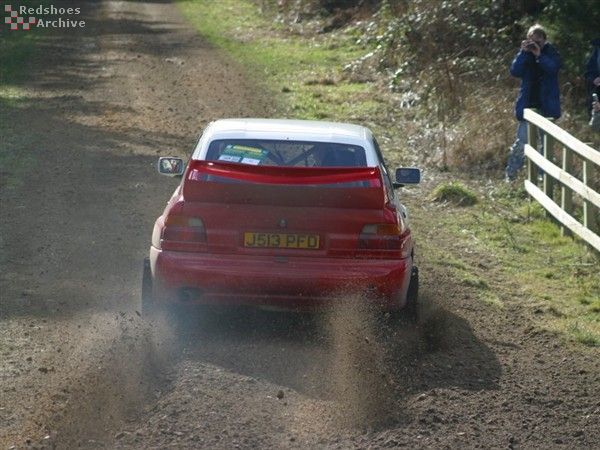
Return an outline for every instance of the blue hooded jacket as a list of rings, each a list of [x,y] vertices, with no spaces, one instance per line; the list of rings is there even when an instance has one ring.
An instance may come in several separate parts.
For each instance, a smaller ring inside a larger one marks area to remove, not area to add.
[[[523,120],[523,113],[524,109],[530,107],[531,93],[535,75],[539,68],[540,78],[540,87],[541,113],[544,117],[559,118],[561,114],[560,97],[560,92],[558,78],[558,73],[561,66],[561,58],[556,48],[551,43],[546,43],[542,49],[539,58],[536,59],[534,55],[530,52],[524,51],[519,51],[512,63],[510,69],[511,75],[521,79],[521,83],[515,106],[515,115],[518,120]]]

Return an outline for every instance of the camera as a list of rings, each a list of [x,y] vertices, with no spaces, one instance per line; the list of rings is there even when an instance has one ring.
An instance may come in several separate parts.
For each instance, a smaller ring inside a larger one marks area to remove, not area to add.
[[[536,43],[532,41],[529,41],[527,44],[527,48],[528,50],[532,50],[535,49]]]

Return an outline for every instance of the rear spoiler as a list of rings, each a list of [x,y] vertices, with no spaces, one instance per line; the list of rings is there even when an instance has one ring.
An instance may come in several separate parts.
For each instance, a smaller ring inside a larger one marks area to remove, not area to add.
[[[185,177],[190,180],[205,181],[239,181],[253,183],[288,185],[313,185],[366,182],[372,187],[381,187],[381,175],[378,167],[298,167],[276,166],[260,166],[246,164],[199,160],[191,160]]]
[[[245,164],[198,160],[191,160],[184,175],[186,180],[183,184],[183,197],[189,201],[278,205],[301,206],[322,206],[344,208],[383,208],[385,197],[380,170],[376,167],[302,167],[258,166]]]

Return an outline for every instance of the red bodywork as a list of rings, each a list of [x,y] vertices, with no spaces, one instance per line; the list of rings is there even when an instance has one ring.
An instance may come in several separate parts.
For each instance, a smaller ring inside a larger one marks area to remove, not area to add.
[[[367,294],[389,310],[404,307],[412,268],[413,239],[396,206],[389,197],[379,167],[321,168],[264,166],[193,160],[188,166],[182,183],[155,224],[150,252],[150,264],[153,282],[152,297],[155,302],[184,302],[202,304],[245,304],[303,310],[320,306],[348,292]]]

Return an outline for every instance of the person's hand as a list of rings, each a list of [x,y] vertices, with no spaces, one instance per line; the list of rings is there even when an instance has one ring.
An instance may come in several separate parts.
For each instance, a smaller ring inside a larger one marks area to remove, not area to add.
[[[526,40],[521,42],[521,50],[524,51],[532,53],[537,59],[540,55],[541,51],[540,45],[534,40]]]
[[[594,113],[596,113],[600,112],[600,102],[594,102],[592,105]]]
[[[537,58],[539,57],[541,53],[541,49],[537,41],[531,40],[528,47],[530,52]]]
[[[593,80],[593,84],[596,86],[600,86],[600,77],[598,77]]]

